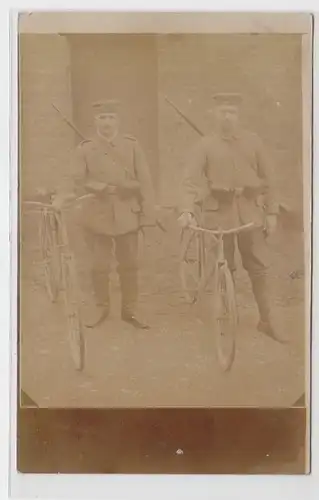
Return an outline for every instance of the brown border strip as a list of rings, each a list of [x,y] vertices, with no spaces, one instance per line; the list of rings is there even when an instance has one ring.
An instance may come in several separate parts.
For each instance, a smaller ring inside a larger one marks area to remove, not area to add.
[[[210,409],[116,410],[20,410],[18,414],[18,434],[17,467],[19,472],[28,473],[143,474],[306,474],[308,470],[306,464],[306,410],[297,408],[284,410],[234,409]]]

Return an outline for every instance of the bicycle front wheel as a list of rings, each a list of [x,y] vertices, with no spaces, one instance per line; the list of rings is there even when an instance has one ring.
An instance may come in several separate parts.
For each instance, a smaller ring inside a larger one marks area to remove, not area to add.
[[[238,322],[238,316],[233,279],[226,263],[221,266],[217,266],[215,277],[215,283],[213,299],[214,301],[213,314],[215,332],[214,333],[218,361],[223,371],[229,371],[233,364],[235,358],[236,344],[236,334]]]
[[[78,292],[77,287],[75,264],[73,255],[68,255],[64,256],[63,265],[64,297],[68,328],[68,337],[70,352],[75,368],[80,371],[84,370],[85,360],[85,343],[80,315],[77,293]]]
[[[56,302],[59,293],[61,282],[61,260],[58,242],[58,226],[53,214],[42,212],[39,228],[39,238],[42,261],[43,262],[45,286],[49,297],[52,302]]]

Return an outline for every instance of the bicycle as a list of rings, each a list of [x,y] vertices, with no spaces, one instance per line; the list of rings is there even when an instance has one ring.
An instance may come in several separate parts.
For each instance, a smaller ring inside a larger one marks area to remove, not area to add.
[[[67,228],[64,216],[64,210],[57,208],[50,203],[44,203],[37,201],[25,201],[23,205],[35,209],[35,213],[40,213],[39,236],[39,243],[44,271],[45,284],[49,299],[54,303],[57,302],[59,296],[62,291],[67,318],[68,326],[68,337],[70,348],[71,357],[75,366],[78,371],[82,371],[85,363],[85,343],[78,302],[78,294],[77,275],[74,255],[70,249]],[[72,206],[84,199],[93,197],[91,194],[79,197],[68,203]]]
[[[257,229],[256,224],[250,223],[226,230],[219,229],[213,230],[194,225],[187,226],[184,230],[183,236],[188,236],[182,242],[180,268],[181,283],[185,298],[191,304],[196,304],[211,282],[213,300],[211,316],[213,322],[218,362],[224,371],[230,371],[235,358],[236,344],[236,333],[239,320],[236,301],[234,282],[224,254],[223,239],[224,235],[236,234]],[[210,236],[210,241],[205,240],[206,235]]]

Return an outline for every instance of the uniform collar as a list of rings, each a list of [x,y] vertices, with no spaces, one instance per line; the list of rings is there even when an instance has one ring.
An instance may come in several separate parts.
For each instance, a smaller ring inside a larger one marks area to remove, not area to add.
[[[231,142],[239,139],[241,135],[241,130],[239,129],[238,129],[232,133],[228,135],[224,134],[220,131],[216,131],[217,135],[223,140],[227,142]]]
[[[117,132],[112,138],[108,139],[97,131],[96,136],[99,143],[113,146],[118,142],[119,138],[119,133]]]

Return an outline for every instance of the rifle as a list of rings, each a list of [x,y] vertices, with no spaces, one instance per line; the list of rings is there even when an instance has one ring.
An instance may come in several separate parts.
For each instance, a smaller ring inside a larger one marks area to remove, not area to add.
[[[169,105],[188,123],[200,136],[204,136],[205,135],[203,131],[198,128],[196,124],[181,111],[174,103],[167,98],[167,96],[164,96],[164,98]]]
[[[82,140],[86,140],[85,136],[80,132],[77,128],[62,112],[57,106],[52,103],[51,104],[52,106],[58,113],[62,118],[64,122],[72,128],[80,138]]]
[[[62,112],[57,106],[52,103],[51,104],[52,106],[58,113],[62,118],[62,119],[68,126],[72,128],[75,133],[79,136],[81,140],[86,140],[86,138],[82,133]],[[165,228],[159,220],[155,220],[155,224],[161,231],[166,232]],[[107,150],[112,158],[118,161],[120,160],[120,159],[117,154],[116,159],[114,154],[115,153],[108,148],[107,148]]]

